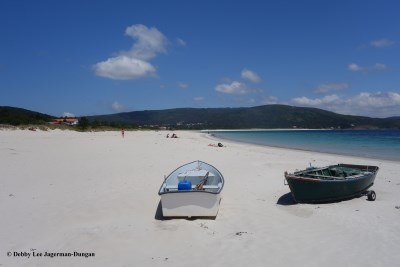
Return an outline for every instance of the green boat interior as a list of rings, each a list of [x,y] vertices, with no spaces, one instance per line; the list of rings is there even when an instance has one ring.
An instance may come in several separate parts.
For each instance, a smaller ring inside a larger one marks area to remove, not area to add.
[[[358,178],[365,175],[371,174],[372,170],[368,170],[368,167],[366,170],[347,167],[348,166],[333,165],[335,166],[331,166],[323,168],[317,168],[311,167],[306,170],[293,173],[298,177],[302,177],[320,179],[341,179]]]

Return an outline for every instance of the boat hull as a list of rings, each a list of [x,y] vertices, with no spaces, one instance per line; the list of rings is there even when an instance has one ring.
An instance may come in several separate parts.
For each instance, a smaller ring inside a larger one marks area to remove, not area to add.
[[[161,195],[161,201],[163,216],[166,217],[216,217],[218,213],[221,196],[220,194],[215,194],[204,192],[195,192],[176,192],[164,194]]]
[[[292,176],[285,176],[293,197],[297,202],[312,203],[335,201],[347,199],[359,196],[361,195],[373,185],[376,174],[376,172],[359,178],[338,180],[324,180],[314,179]]]

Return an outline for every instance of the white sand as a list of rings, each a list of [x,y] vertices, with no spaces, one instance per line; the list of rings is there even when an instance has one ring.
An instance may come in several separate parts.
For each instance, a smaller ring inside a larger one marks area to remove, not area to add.
[[[207,146],[212,140],[197,132],[177,132],[179,139],[165,139],[166,132],[126,132],[123,140],[118,132],[83,133],[56,130],[48,132],[12,131],[0,131],[0,266],[228,266],[400,266],[400,210],[394,207],[400,205],[400,163],[394,162],[265,147],[222,141],[228,147],[220,148]],[[303,169],[310,162],[318,166],[344,162],[349,163],[378,165],[380,169],[373,187],[377,194],[377,200],[371,203],[363,197],[337,203],[312,205],[307,204],[287,205],[277,204],[278,199],[290,191],[284,184],[284,170]],[[225,178],[222,203],[216,220],[194,220],[176,219],[163,221],[155,219],[159,198],[158,193],[163,177],[179,166],[198,159],[210,163],[219,169]],[[95,257],[8,257],[7,252],[31,252],[31,248],[38,252],[94,252]]]

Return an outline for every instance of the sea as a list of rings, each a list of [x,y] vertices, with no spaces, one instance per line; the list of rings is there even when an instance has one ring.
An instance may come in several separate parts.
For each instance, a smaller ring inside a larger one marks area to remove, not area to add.
[[[319,152],[363,157],[396,161],[400,161],[400,129],[396,130],[258,130],[206,131],[217,137],[223,139],[260,145]]]

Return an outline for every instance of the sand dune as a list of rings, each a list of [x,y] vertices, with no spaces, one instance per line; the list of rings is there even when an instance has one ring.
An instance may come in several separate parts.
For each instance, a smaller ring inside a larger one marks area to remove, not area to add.
[[[222,141],[227,146],[222,148],[207,146],[211,142],[217,142],[198,132],[177,132],[179,139],[165,139],[166,132],[143,131],[126,132],[123,140],[119,132],[82,133],[56,130],[47,132],[15,131],[0,131],[0,266],[227,266],[397,266],[400,261],[400,162],[394,162],[258,146]],[[220,170],[225,178],[222,203],[216,220],[188,220],[182,219],[162,220],[157,212],[159,203],[158,190],[163,178],[178,166],[197,159],[210,163]],[[294,204],[291,200],[288,187],[284,185],[284,171],[304,168],[309,163],[320,166],[342,162],[377,165],[380,169],[373,188],[377,194],[376,202],[368,202],[365,197],[329,204]],[[94,256],[55,257],[43,256],[31,257],[14,256],[15,252],[34,252],[39,253],[94,253]]]

